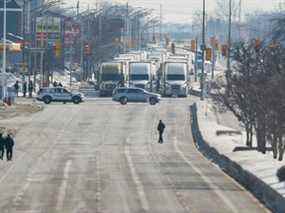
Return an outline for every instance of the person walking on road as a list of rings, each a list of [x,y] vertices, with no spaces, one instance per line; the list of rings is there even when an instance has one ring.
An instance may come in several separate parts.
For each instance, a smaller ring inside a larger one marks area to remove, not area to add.
[[[3,160],[5,149],[5,137],[4,139],[3,134],[4,133],[0,132],[0,159]]]
[[[30,99],[32,96],[32,95],[34,88],[33,83],[30,79],[28,87],[29,95]]]
[[[16,81],[14,85],[15,93],[16,91],[16,95],[18,98],[19,86],[19,81]]]
[[[27,89],[27,83],[28,82],[24,81],[22,87],[23,97],[26,97]]]
[[[5,144],[6,152],[7,161],[11,161],[13,156],[14,138],[13,140],[11,133],[8,133],[7,137],[6,138]]]
[[[158,143],[163,143],[163,133],[165,128],[165,124],[161,121],[163,120],[160,120],[158,125],[157,129],[159,133],[159,139]]]

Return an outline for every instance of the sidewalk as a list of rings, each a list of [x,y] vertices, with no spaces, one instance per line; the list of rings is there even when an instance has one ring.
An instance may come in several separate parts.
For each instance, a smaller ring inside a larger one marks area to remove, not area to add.
[[[208,145],[216,150],[221,157],[221,159],[229,159],[229,162],[221,162],[225,164],[233,162],[242,168],[233,168],[238,171],[233,172],[236,174],[230,174],[244,185],[268,206],[276,212],[285,212],[285,182],[280,183],[276,177],[276,173],[279,168],[285,164],[285,162],[280,162],[273,159],[271,151],[264,155],[254,150],[249,150],[245,145],[245,140],[246,138],[244,130],[239,126],[238,122],[231,113],[221,114],[217,113],[209,98],[204,101],[201,101],[197,98],[193,98],[197,105],[197,117],[200,131],[204,140]],[[241,131],[242,134],[238,135],[238,134],[230,136],[228,135],[221,135],[217,136],[217,131],[225,131],[223,130],[237,131]],[[258,185],[256,180],[252,182],[247,178],[255,179],[256,178],[262,183]],[[275,193],[277,192],[281,196],[277,199]],[[244,176],[243,170],[250,175]],[[254,142],[254,146],[256,147],[256,142]],[[282,211],[277,210],[279,207]]]

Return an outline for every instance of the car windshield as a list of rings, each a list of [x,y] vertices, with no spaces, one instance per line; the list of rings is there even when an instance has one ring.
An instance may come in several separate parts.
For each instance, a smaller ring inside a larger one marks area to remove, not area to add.
[[[145,74],[138,74],[134,75],[134,74],[130,76],[130,80],[149,80],[149,75]]]
[[[103,74],[102,77],[102,81],[118,81],[122,80],[122,76],[119,74]]]
[[[183,75],[170,74],[168,75],[167,76],[167,80],[174,80],[172,81],[177,80],[183,80],[184,81],[185,80],[185,76]]]

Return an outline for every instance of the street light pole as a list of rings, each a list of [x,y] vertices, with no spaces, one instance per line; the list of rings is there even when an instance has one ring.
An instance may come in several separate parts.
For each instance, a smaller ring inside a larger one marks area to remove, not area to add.
[[[203,100],[204,100],[204,62],[205,46],[205,22],[206,4],[205,0],[203,0],[203,15],[202,32],[202,67],[200,79],[200,84],[201,90],[200,99]]]
[[[4,14],[3,20],[4,24],[3,22],[3,56],[2,73],[2,98],[4,101],[6,94],[6,17],[7,19],[6,14],[7,16],[6,0],[4,0],[3,9],[3,16]]]
[[[232,17],[232,0],[229,0],[229,15],[228,32],[228,43],[227,60],[227,77],[230,77],[231,75],[231,65],[230,61],[231,49],[231,33]]]
[[[162,23],[163,25],[162,21],[163,17],[162,10],[162,4],[160,4],[160,20],[159,33],[160,35],[159,36],[160,40],[159,38],[160,44],[159,45],[163,44],[162,43]]]

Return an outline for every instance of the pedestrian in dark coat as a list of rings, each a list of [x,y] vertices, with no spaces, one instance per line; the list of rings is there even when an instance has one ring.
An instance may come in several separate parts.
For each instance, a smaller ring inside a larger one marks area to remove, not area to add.
[[[165,124],[161,121],[163,120],[160,120],[158,125],[157,129],[159,133],[159,139],[158,143],[163,143],[163,133],[165,128]]]
[[[33,82],[31,81],[29,81],[28,89],[29,93],[29,97],[32,97],[32,94],[34,89]]]
[[[3,133],[0,133],[0,159],[3,160],[4,153],[5,149],[5,138],[3,137]]]
[[[7,161],[11,161],[13,156],[13,155],[14,139],[13,139],[11,134],[9,132],[6,138],[5,143],[6,153]]]
[[[24,82],[23,83],[22,87],[23,97],[26,97],[27,89],[27,82],[26,81]]]
[[[59,81],[58,87],[63,87],[62,83],[60,82]]]
[[[15,85],[14,83],[14,87],[16,94],[17,98],[18,97],[19,87],[19,81],[16,81]]]
[[[53,83],[53,87],[57,87],[58,85],[58,84],[55,80]]]

